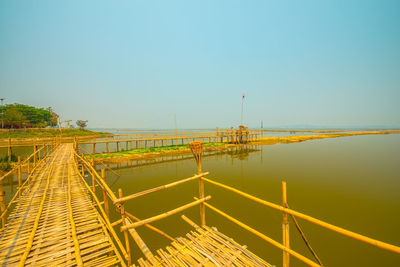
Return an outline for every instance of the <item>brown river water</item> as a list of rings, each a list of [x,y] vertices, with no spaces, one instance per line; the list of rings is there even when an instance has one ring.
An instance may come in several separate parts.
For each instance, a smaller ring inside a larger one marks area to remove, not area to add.
[[[289,206],[295,210],[344,228],[400,247],[400,135],[393,135],[357,136],[307,141],[300,143],[239,147],[223,153],[205,156],[203,160],[203,171],[211,172],[208,177],[268,201],[281,204],[281,181],[287,181],[288,199]],[[298,220],[309,241],[325,266],[400,266],[400,255],[371,246],[330,231],[302,220]],[[107,170],[107,181],[115,193],[120,187],[126,195],[192,176],[197,171],[193,158],[186,158],[142,166],[124,167],[117,170],[121,175],[119,178]],[[281,242],[282,228],[282,213],[253,202],[235,194],[206,183],[205,194],[213,196],[209,203],[277,241]],[[198,185],[195,180],[186,184],[128,201],[125,206],[127,211],[142,219],[156,215],[193,201],[193,197],[198,194]],[[237,226],[211,210],[206,209],[206,225],[217,227],[219,231],[233,238],[241,244],[247,245],[250,250],[276,266],[282,266],[282,252],[277,248]],[[183,214],[199,223],[199,208],[196,206],[180,214],[174,215],[153,224],[172,236],[181,236],[193,229],[179,217]],[[170,244],[169,240],[141,226],[138,231],[152,251]],[[290,240],[292,249],[312,259],[312,257],[293,224],[290,223]],[[131,243],[135,259],[143,256],[135,244]],[[291,266],[304,266],[306,265],[291,256]],[[114,210],[111,215],[112,221],[119,218]],[[10,193],[11,189],[7,186],[6,190]]]

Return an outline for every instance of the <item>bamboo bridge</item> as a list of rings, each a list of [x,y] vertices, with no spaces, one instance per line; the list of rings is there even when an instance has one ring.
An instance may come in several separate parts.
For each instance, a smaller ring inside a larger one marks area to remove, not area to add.
[[[215,228],[206,224],[206,208],[220,215],[265,241],[282,250],[282,266],[289,267],[291,256],[310,266],[322,266],[322,262],[307,240],[296,218],[301,219],[343,235],[385,250],[400,254],[400,247],[382,242],[344,229],[290,209],[286,197],[286,183],[282,182],[282,205],[271,203],[206,177],[208,172],[202,172],[202,142],[191,142],[190,147],[197,164],[197,174],[171,183],[128,195],[123,196],[122,189],[118,189],[118,197],[106,183],[104,168],[99,174],[90,162],[90,155],[79,155],[77,143],[68,143],[52,142],[41,147],[23,161],[19,160],[12,170],[0,178],[0,206],[2,226],[0,230],[0,266],[96,266],[273,266],[249,250],[246,245],[238,243]],[[211,196],[207,196],[204,187],[205,183],[227,190],[262,205],[282,212],[282,242],[278,242],[229,215],[210,203]],[[193,201],[169,211],[144,219],[138,218],[125,209],[124,204],[137,198],[171,188],[192,181],[198,181],[199,195],[194,197]],[[190,232],[175,238],[150,224],[175,214],[196,206],[200,209],[200,222],[197,224],[184,215],[180,217],[194,229]],[[135,229],[144,226],[170,241],[170,245],[152,252]],[[309,259],[290,248],[289,223],[290,218],[315,259]],[[15,195],[6,203],[1,182],[9,175],[18,176],[18,189]],[[111,208],[115,208],[121,218],[111,223],[109,215]],[[132,239],[141,251],[143,255],[132,255],[131,244]],[[21,173],[23,168],[28,169],[28,176],[23,182]],[[97,196],[102,195],[102,202]]]

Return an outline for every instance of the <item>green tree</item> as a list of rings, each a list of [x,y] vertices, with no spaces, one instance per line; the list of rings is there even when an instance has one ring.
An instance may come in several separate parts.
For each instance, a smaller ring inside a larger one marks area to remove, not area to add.
[[[4,119],[7,123],[11,125],[11,128],[13,128],[15,124],[19,124],[21,125],[26,122],[26,118],[23,113],[18,110],[14,105],[8,105],[4,113]]]
[[[51,107],[49,107],[48,110],[50,114],[49,125],[50,126],[54,127],[58,125],[58,123],[59,115],[55,113]]]
[[[78,127],[82,130],[86,127],[87,127],[87,121],[79,120],[77,120],[76,123]]]

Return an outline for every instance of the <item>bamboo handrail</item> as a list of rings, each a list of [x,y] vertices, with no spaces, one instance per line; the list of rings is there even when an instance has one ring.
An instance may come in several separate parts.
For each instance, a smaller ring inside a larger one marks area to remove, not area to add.
[[[209,174],[210,173],[206,172],[204,173],[198,174],[191,177],[187,178],[174,182],[164,185],[160,186],[150,189],[146,190],[126,196],[122,198],[117,199],[113,201],[115,205],[116,204],[121,203],[129,200],[155,192],[166,189],[185,183],[189,181],[194,180]]]
[[[106,190],[108,195],[112,201],[116,200],[117,198],[110,188],[108,186],[99,175],[97,172],[88,162],[75,152],[74,153],[75,155],[84,162],[87,167],[87,169],[91,170],[93,174],[95,174],[96,177],[98,182],[100,182],[102,187]]]
[[[284,246],[280,243],[263,234],[240,221],[232,217],[218,209],[208,203],[204,202],[205,206],[209,208],[219,214],[238,225],[259,237],[264,240],[275,246],[288,253],[307,264],[310,266],[316,267],[320,267],[321,266],[312,261],[300,254]]]
[[[125,231],[129,229],[135,228],[152,222],[160,220],[177,213],[204,202],[212,198],[210,197],[212,196],[208,196],[202,199],[199,199],[195,201],[179,207],[175,209],[169,211],[162,214],[157,215],[140,221],[132,224],[128,224],[125,226],[121,226],[121,231]]]
[[[34,238],[39,222],[47,194],[48,188],[49,188],[50,176],[52,171],[53,165],[50,165],[49,173],[48,174],[46,184],[42,198],[39,207],[39,209],[36,216],[32,230],[28,238],[26,247],[22,256],[18,264],[18,267],[21,267],[25,265],[25,262],[31,249],[33,244]],[[53,158],[54,162],[55,158]]]
[[[45,165],[40,165],[41,162],[46,161],[44,160],[48,157],[45,157],[39,161],[38,162],[34,167],[29,175],[20,188],[18,188],[18,189],[11,200],[10,199],[9,203],[3,212],[2,214],[1,212],[0,218],[3,218],[7,212],[10,207],[13,203],[15,199],[19,194],[20,190],[24,190],[23,189],[25,185],[30,179],[32,177],[32,173],[39,167],[37,166],[41,166],[42,169],[44,166]],[[55,149],[54,147],[53,151]],[[39,151],[38,149],[37,153]],[[1,179],[0,181],[1,183]],[[32,155],[33,157],[33,154]]]
[[[333,225],[312,217],[296,211],[281,206],[261,199],[248,194],[231,187],[214,181],[203,177],[203,180],[220,187],[240,195],[256,202],[272,208],[295,216],[320,226],[338,233],[366,243],[380,248],[386,250],[400,254],[400,247],[393,245],[374,239],[370,238],[354,232]]]
[[[113,173],[119,177],[122,176],[116,172],[111,168],[105,164],[104,163],[103,161],[99,159],[100,163],[101,164]],[[93,155],[81,146],[78,147],[81,149],[89,155]]]
[[[45,146],[42,146],[40,149],[33,153],[27,158],[26,159],[15,166],[9,171],[2,176],[0,177],[0,181],[2,181],[5,177],[9,175],[15,171],[21,166],[25,164],[26,161],[31,159],[34,155],[35,154],[39,153],[42,149],[44,149]]]
[[[75,167],[77,172],[83,183],[91,194],[97,205],[99,209],[102,216],[100,216],[100,217],[102,221],[106,226],[108,230],[112,235],[116,242],[117,242],[118,246],[125,258],[128,256],[127,252],[122,244],[119,239],[106,215],[104,210],[101,205],[100,202],[95,194],[82,176],[77,168],[77,164],[75,164]],[[116,255],[120,258],[122,263],[123,263],[122,258],[121,260],[120,255]],[[124,263],[123,266],[127,266]],[[75,155],[77,155],[76,152]]]

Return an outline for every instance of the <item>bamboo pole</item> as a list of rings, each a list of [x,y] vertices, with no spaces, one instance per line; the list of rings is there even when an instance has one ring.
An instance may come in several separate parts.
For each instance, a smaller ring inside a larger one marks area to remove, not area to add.
[[[11,144],[11,137],[9,137],[8,140],[8,162],[11,162],[12,151]]]
[[[21,175],[21,159],[19,155],[18,158],[18,188],[21,189],[22,182]],[[19,190],[19,197],[23,196],[22,195],[22,190]]]
[[[196,161],[198,174],[202,174],[202,142],[191,142],[189,145],[194,157]],[[202,176],[200,176],[198,181],[199,191],[199,199],[203,199],[205,194],[204,191],[204,182],[202,178]],[[205,226],[205,208],[204,203],[201,203],[199,207],[200,210],[200,214],[201,226]]]
[[[198,178],[206,175],[210,173],[207,172],[206,173],[202,173],[197,175],[174,182],[164,185],[160,186],[150,189],[146,190],[121,198],[117,199],[113,201],[115,205],[116,204],[121,203],[129,200],[155,192],[173,187],[190,181],[193,180],[198,179]]]
[[[138,234],[134,228],[130,228],[129,231],[129,232],[140,249],[152,265],[157,265],[158,262],[157,261],[152,253],[145,243]],[[130,224],[129,223],[128,219],[125,219],[125,223],[128,224]]]
[[[103,196],[105,212],[107,216],[107,219],[109,219],[109,212],[108,199],[106,190],[103,186]],[[101,169],[101,177],[105,184],[106,184],[105,169]]]
[[[325,228],[346,236],[360,241],[395,253],[400,254],[400,247],[393,245],[374,239],[356,233],[337,226],[333,225],[312,217],[296,211],[281,206],[261,199],[250,195],[241,191],[231,187],[214,181],[203,177],[203,180],[220,187],[228,190],[235,193],[261,204],[272,208],[295,216]]]
[[[212,198],[211,197],[211,196],[204,197],[206,198],[196,200],[196,201],[186,204],[177,208],[161,214],[145,219],[135,223],[126,225],[121,227],[121,231],[125,231],[129,229],[135,228],[152,222],[160,220],[177,213],[204,202]]]
[[[124,232],[125,244],[128,257],[126,259],[128,263],[128,266],[131,266],[131,253],[129,241],[129,237],[127,232],[126,231]],[[120,211],[122,223],[125,227],[126,224],[125,219],[126,216],[125,215],[124,203],[121,203],[120,206]],[[123,196],[122,190],[120,187],[118,191],[119,195],[119,198],[122,198]]]
[[[161,230],[155,227],[150,224],[145,224],[144,226],[153,231],[167,238],[168,239],[173,242],[176,242],[177,240],[173,238]],[[125,215],[136,222],[141,221],[140,219],[136,217],[129,213],[130,212],[125,211]]]
[[[284,212],[283,214],[282,231],[282,241],[284,247],[290,248],[289,229],[288,214]],[[287,207],[287,199],[286,182],[282,180],[282,205],[283,207]],[[289,267],[290,254],[286,251],[283,251],[283,267]]]
[[[4,192],[3,187],[2,180],[0,180],[0,211],[2,215],[6,211],[5,194],[5,190]],[[7,220],[6,216],[3,216],[1,217],[2,221],[2,228],[0,229],[4,228],[7,222]]]

